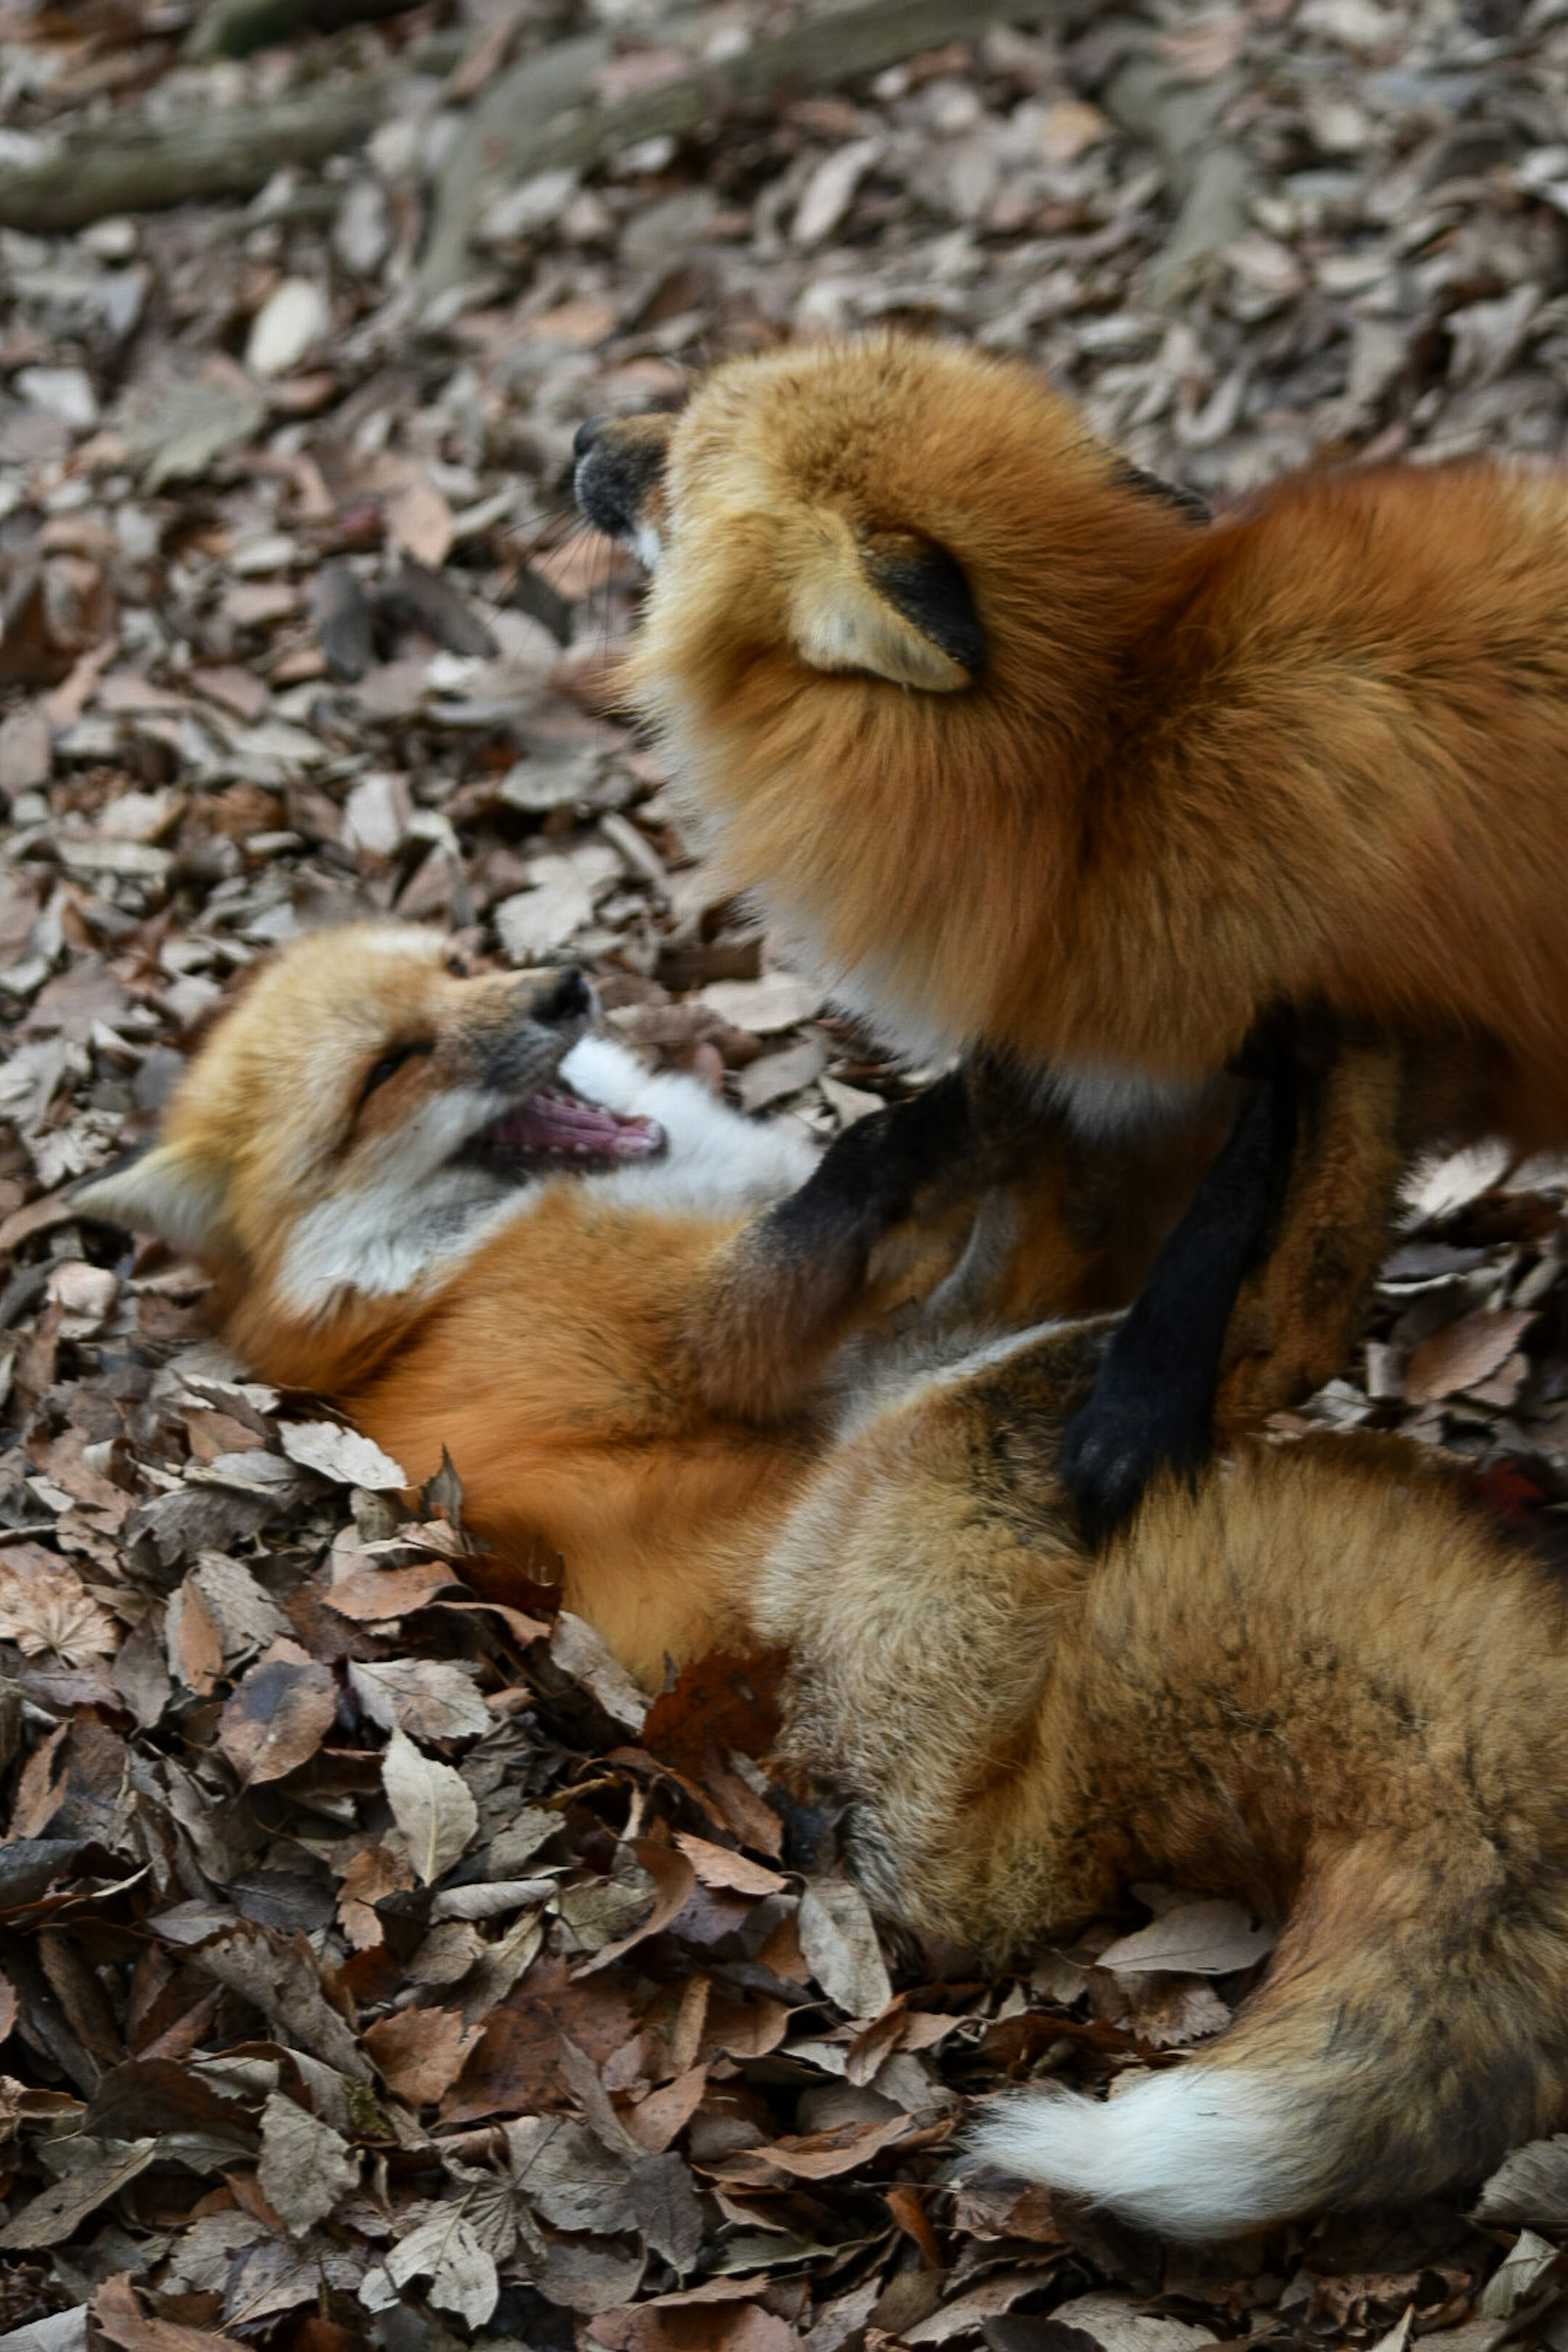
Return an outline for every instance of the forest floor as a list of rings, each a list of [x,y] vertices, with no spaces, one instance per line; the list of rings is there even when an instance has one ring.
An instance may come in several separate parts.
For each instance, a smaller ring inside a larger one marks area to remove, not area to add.
[[[768,0],[721,0],[671,30],[636,0],[461,0],[237,56],[193,56],[187,0],[0,0],[0,2328],[34,2351],[198,2352],[224,2342],[435,2352],[468,2340],[635,2352],[990,2345],[999,2352],[1182,2352],[1209,2343],[1568,2347],[1568,2140],[1542,2144],[1474,2199],[1205,2250],[1173,2249],[966,2165],[954,2129],[967,2102],[1039,2071],[1090,2083],[1220,2027],[1257,1969],[1247,1916],[1165,1888],[1002,1983],[879,1927],[841,1877],[796,1868],[765,1794],[766,1695],[688,1680],[649,1714],[601,1666],[552,1645],[548,1590],[524,1612],[474,1604],[438,1496],[405,1515],[310,1402],[251,1384],[212,1340],[192,1269],[74,1221],[65,1188],[150,1132],[193,1034],[247,962],[324,917],[394,908],[513,962],[574,955],[597,974],[613,1029],[762,1111],[830,1133],[890,1076],[682,852],[658,761],[612,716],[605,665],[636,603],[631,568],[572,524],[569,445],[583,417],[670,395],[724,352],[889,319],[1028,357],[1137,460],[1222,499],[1294,465],[1349,455],[1560,454],[1568,415],[1568,5],[1277,0],[996,27],[851,78],[801,75],[749,106],[737,63],[793,22]],[[1365,1355],[1303,1417],[1405,1429],[1476,1462],[1501,1509],[1551,1535],[1568,1498],[1567,1163],[1513,1167],[1500,1148],[1427,1171],[1383,1280]],[[93,175],[128,125],[151,124],[164,192],[217,135],[234,191],[163,211]],[[570,40],[578,80],[525,139],[530,58]],[[75,233],[45,234],[26,191],[64,138]],[[277,128],[296,100],[341,127],[295,163]],[[654,101],[698,72],[701,105],[670,131]]]

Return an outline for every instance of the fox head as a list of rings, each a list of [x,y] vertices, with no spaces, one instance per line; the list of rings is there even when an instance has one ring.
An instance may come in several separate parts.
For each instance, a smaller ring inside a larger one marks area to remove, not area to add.
[[[576,971],[470,977],[437,936],[411,927],[357,925],[302,939],[266,967],[211,1031],[174,1097],[158,1143],[134,1161],[79,1189],[75,1204],[84,1214],[157,1234],[306,1318],[348,1293],[371,1297],[403,1294],[463,1253],[493,1213],[504,1213],[529,1184],[557,1171],[606,1171],[655,1158],[665,1139],[655,1119],[619,1114],[583,1099],[562,1076],[561,1064],[586,1027],[594,1000]]]
[[[996,997],[1017,927],[1040,920],[1038,840],[1059,823],[1050,851],[1066,865],[1075,810],[1068,781],[1097,756],[1129,637],[1148,624],[1168,562],[1201,537],[1187,499],[1127,464],[1022,365],[928,341],[884,335],[739,358],[715,370],[679,415],[591,423],[578,435],[577,498],[584,517],[641,554],[653,574],[626,674],[632,701],[666,738],[686,807],[728,887],[749,893],[857,1009],[921,1056],[958,1049],[984,1030],[957,1008]],[[947,972],[958,935],[967,971]]]

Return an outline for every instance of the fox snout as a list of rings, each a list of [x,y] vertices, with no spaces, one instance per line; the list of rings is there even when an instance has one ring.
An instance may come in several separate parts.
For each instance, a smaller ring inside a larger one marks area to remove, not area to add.
[[[586,1028],[595,1009],[593,992],[584,974],[575,967],[542,975],[528,973],[498,993],[494,1019],[475,1035],[481,1084],[496,1092],[513,1093],[545,1081]]]
[[[647,415],[619,419],[595,418],[581,425],[574,437],[574,493],[580,511],[589,523],[614,540],[634,546],[650,562],[657,555],[662,509],[662,484],[671,419],[667,415]]]

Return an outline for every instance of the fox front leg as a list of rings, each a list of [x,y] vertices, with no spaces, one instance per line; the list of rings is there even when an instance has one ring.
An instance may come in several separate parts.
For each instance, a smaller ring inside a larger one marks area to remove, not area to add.
[[[866,1302],[869,1254],[891,1227],[909,1215],[918,1194],[964,1157],[973,1135],[967,1081],[962,1069],[940,1079],[918,1097],[869,1115],[837,1136],[806,1183],[749,1223],[721,1255],[688,1335],[697,1383],[708,1408],[753,1421],[780,1417],[799,1405]]]
[[[1133,1511],[1152,1477],[1163,1467],[1190,1473],[1210,1451],[1220,1359],[1238,1290],[1269,1231],[1289,1177],[1298,1131],[1299,1070],[1288,1046],[1268,1046],[1261,1076],[1132,1307],[1106,1349],[1091,1396],[1065,1433],[1058,1470],[1087,1538],[1099,1545]]]

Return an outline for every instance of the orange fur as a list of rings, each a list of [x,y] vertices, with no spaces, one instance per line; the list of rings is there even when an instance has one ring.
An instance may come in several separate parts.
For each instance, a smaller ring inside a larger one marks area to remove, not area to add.
[[[1021,2170],[1173,2231],[1206,2235],[1340,2201],[1378,2201],[1480,2174],[1514,2138],[1560,2119],[1568,2090],[1568,1624],[1562,1590],[1471,1514],[1441,1475],[1396,1445],[1356,1441],[1242,1452],[1192,1491],[1166,1484],[1091,1563],[1055,1475],[1060,1433],[1092,1383],[1110,1320],[954,1334],[933,1307],[900,1336],[855,1337],[909,1276],[895,1229],[879,1285],[829,1221],[805,1260],[773,1208],[811,1160],[709,1102],[692,1080],[651,1081],[610,1047],[575,1048],[554,978],[454,979],[425,935],[365,928],[297,944],[268,968],[204,1045],[148,1157],[78,1196],[82,1213],[137,1219],[193,1246],[218,1271],[227,1325],[264,1374],[318,1385],[421,1478],[451,1449],[476,1528],[524,1567],[540,1539],[565,1555],[565,1597],[645,1682],[714,1644],[787,1649],[785,1754],[796,1772],[844,1803],[850,1859],[878,1900],[1003,1962],[1031,1953],[1145,1877],[1240,1895],[1282,1924],[1278,1958],[1232,2027],[1177,2071],[1128,2078],[1107,2105],[1037,2091],[989,2120],[981,2145]],[[603,1174],[512,1167],[492,1230],[460,1229],[452,1140],[488,1120],[500,1073],[533,1106],[563,1061],[574,1083],[668,1124],[668,1153]],[[1349,1055],[1328,1088],[1298,1179],[1331,1195],[1397,1097],[1378,1058]],[[729,1154],[725,1207],[672,1207],[672,1188]],[[713,1403],[770,1333],[762,1398]],[[982,1189],[1021,1145],[1004,1131],[978,1152]],[[914,1261],[931,1280],[952,1254],[914,1235]],[[396,1042],[415,1055],[369,1085]]]
[[[1468,1060],[1470,1124],[1498,1124],[1525,1145],[1568,1137],[1568,939],[1559,905],[1568,853],[1568,477],[1483,464],[1343,473],[1281,481],[1205,529],[1133,482],[1072,411],[1016,364],[886,335],[728,362],[675,420],[638,420],[667,437],[658,493],[660,552],[628,683],[674,752],[678,780],[730,886],[750,892],[885,1031],[923,1052],[991,1045],[1065,1076],[1141,1085],[1202,1080],[1222,1066],[1270,1004],[1316,1003],[1401,1036],[1439,1037]],[[963,570],[986,644],[983,667],[918,688],[882,674],[820,666],[824,608],[844,618],[845,645],[874,664],[879,551],[897,534],[947,551]]]

